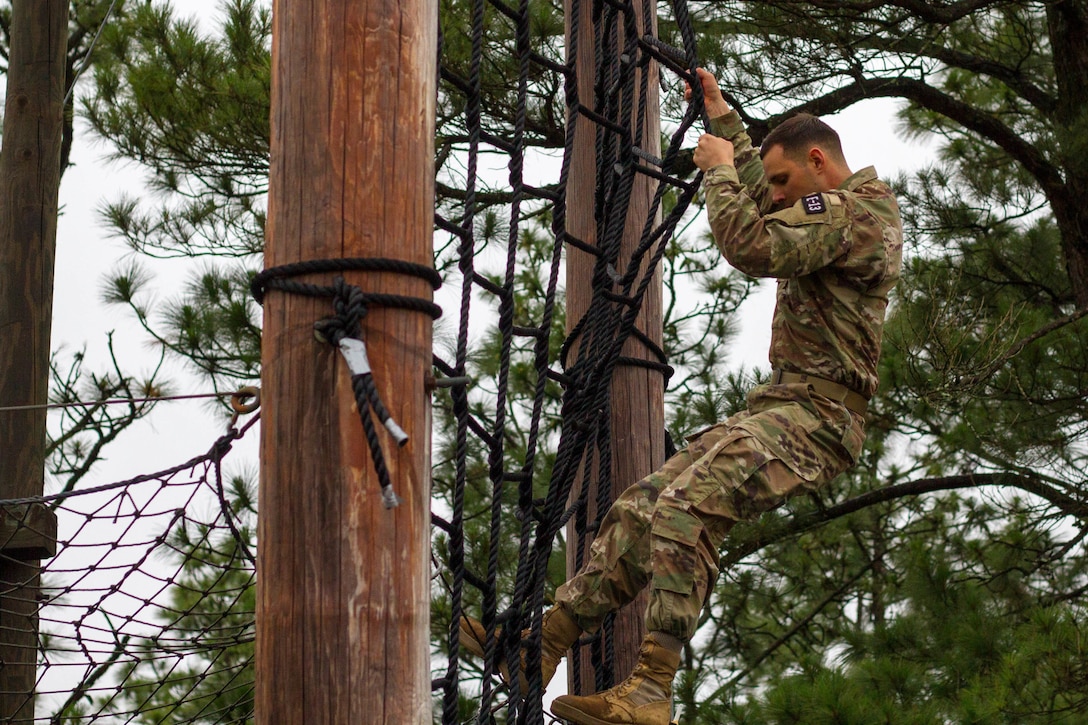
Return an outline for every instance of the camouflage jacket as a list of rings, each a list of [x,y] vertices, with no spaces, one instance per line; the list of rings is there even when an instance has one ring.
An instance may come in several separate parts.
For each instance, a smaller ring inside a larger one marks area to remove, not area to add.
[[[877,367],[888,295],[901,274],[902,228],[897,203],[889,186],[878,179],[872,166],[857,172],[832,191],[804,197],[791,207],[775,212],[760,157],[735,111],[712,121],[711,131],[735,144],[735,167],[720,165],[707,171],[704,181],[707,208],[713,237],[727,260],[739,270],[752,276],[778,278],[777,302],[773,320],[769,358],[773,369],[813,375],[842,384],[868,398],[874,394],[878,382]]]

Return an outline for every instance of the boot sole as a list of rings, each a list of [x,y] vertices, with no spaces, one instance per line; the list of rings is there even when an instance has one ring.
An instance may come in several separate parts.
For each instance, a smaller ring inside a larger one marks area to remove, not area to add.
[[[562,719],[570,725],[617,725],[616,721],[606,721],[585,713],[565,703],[553,701],[551,708],[552,715]],[[669,725],[678,725],[676,720],[668,720]]]
[[[618,725],[614,722],[608,722],[582,712],[563,703],[553,701],[551,710],[554,715],[566,721],[571,725]]]

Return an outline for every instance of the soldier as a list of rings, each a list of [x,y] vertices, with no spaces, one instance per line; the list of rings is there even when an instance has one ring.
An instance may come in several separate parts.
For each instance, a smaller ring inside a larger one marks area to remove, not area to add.
[[[693,159],[702,171],[711,233],[728,262],[749,275],[779,279],[769,358],[773,369],[770,381],[749,391],[746,410],[687,439],[688,446],[648,477],[627,489],[607,512],[583,569],[556,591],[556,602],[543,619],[542,680],[546,686],[563,656],[583,632],[596,632],[606,615],[630,601],[648,584],[651,589],[644,640],[634,672],[618,686],[592,696],[561,696],[552,703],[553,714],[578,725],[669,725],[672,685],[684,643],[693,637],[699,614],[718,575],[718,548],[735,522],[756,517],[794,495],[822,486],[855,463],[863,444],[866,407],[878,384],[877,365],[887,299],[901,272],[902,228],[895,197],[871,166],[854,174],[846,164],[837,133],[813,115],[794,116],[770,131],[757,153],[737,114],[728,107],[713,76],[702,68],[697,71],[713,133],[700,137]],[[461,624],[462,641],[467,650],[482,656],[483,626],[467,617]]]

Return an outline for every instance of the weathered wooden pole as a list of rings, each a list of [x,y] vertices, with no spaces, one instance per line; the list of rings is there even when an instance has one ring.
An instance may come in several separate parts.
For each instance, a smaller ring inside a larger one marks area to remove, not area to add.
[[[54,269],[65,82],[68,0],[14,0],[12,4],[9,59],[0,167],[0,407],[40,405],[47,401]],[[0,510],[0,722],[31,723],[34,713],[33,694],[36,676],[39,559],[51,554],[56,542],[31,534],[28,516],[55,530],[55,517],[43,507],[16,506]],[[43,494],[46,436],[46,410],[42,408],[0,412],[0,499],[31,497]]]
[[[663,377],[659,371],[629,365],[617,367],[612,380],[612,498],[664,464],[664,442]],[[594,213],[594,192],[596,176],[595,141],[597,127],[587,118],[579,116],[567,190],[567,230],[576,237],[591,244],[597,243]],[[620,680],[633,668],[644,633],[643,615],[648,599],[645,593],[619,613],[614,627],[615,669]],[[566,290],[568,331],[589,307],[594,256],[568,245]],[[593,2],[578,2],[580,15],[576,67],[580,103],[592,107],[595,66]],[[655,187],[646,176],[638,176],[632,193],[617,270],[624,271],[640,239]],[[648,67],[648,88],[643,136],[634,142],[641,150],[660,156],[660,128],[657,63],[651,62]],[[644,300],[635,326],[657,345],[662,343],[662,288],[659,268]],[[582,485],[590,486],[588,522],[600,517],[595,506],[597,481],[592,472],[587,472],[587,478],[577,484],[572,495],[577,496]],[[583,650],[581,692],[595,692],[594,677],[588,650]],[[644,344],[633,338],[625,344],[623,356],[657,361]],[[574,573],[577,535],[572,526],[568,528],[568,575]],[[570,48],[571,0],[565,2],[568,44]],[[641,3],[632,3],[638,14],[638,26],[644,28]],[[586,551],[592,538],[591,533],[585,540]],[[656,28],[655,18],[648,20]]]
[[[315,340],[313,323],[331,314],[330,301],[271,290],[264,303],[262,422],[256,663],[256,723],[317,725],[430,723],[429,600],[430,403],[426,380],[431,369],[431,318],[419,312],[373,306],[362,322],[374,381],[389,411],[411,437],[402,449],[383,436],[384,457],[401,502],[398,508],[385,509],[355,404],[346,363],[337,349]],[[273,9],[271,164],[265,268],[311,260],[378,257],[432,265],[433,147],[436,88],[437,6],[426,0],[276,0]],[[367,291],[431,299],[431,286],[421,279],[382,272],[312,274],[298,280],[328,285],[338,274]]]

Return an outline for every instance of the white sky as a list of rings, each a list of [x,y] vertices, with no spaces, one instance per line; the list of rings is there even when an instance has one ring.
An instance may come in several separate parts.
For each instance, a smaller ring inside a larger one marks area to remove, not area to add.
[[[97,212],[103,204],[117,199],[123,191],[138,196],[142,187],[140,171],[134,166],[111,163],[104,158],[106,150],[77,118],[76,140],[71,155],[72,166],[65,173],[60,191],[61,215],[58,226],[52,346],[75,350],[87,347],[86,369],[98,371],[108,364],[105,334],[112,331],[123,369],[142,377],[152,371],[159,357],[135,321],[123,308],[104,305],[100,300],[104,277],[113,269],[132,260],[134,256],[120,240],[110,238]],[[226,429],[227,420],[206,401],[161,402],[153,413],[129,430],[106,450],[106,458],[85,484],[109,482],[164,469],[205,452]],[[193,262],[175,261],[142,262],[155,274],[155,298],[166,299],[180,295],[185,269],[193,267]],[[215,27],[220,0],[174,0],[179,14],[195,16],[205,28]],[[174,364],[166,368],[175,394],[213,393],[209,385]],[[257,431],[251,431],[228,458],[228,465],[256,461]]]

